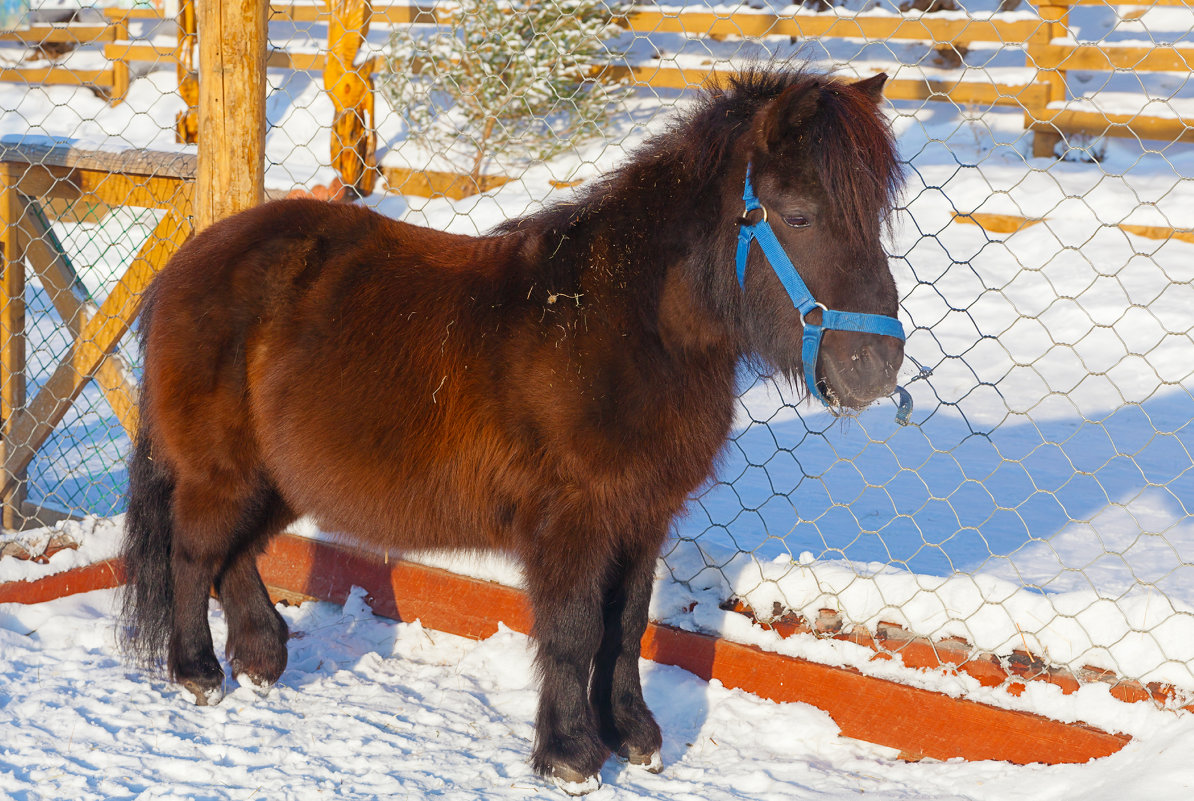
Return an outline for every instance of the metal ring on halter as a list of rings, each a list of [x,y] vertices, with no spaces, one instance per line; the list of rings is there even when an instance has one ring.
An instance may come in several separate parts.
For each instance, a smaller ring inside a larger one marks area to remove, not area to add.
[[[752,223],[749,218],[749,212],[756,209],[747,209],[741,217],[737,221],[738,226],[746,226],[748,227],[759,224],[759,223]],[[763,215],[760,223],[764,223],[768,222],[768,216],[766,208],[760,205],[755,208],[762,211]]]
[[[820,302],[814,300],[815,308],[819,308],[824,315],[828,310],[826,306]],[[807,316],[815,309],[811,308],[802,315],[802,322],[807,321]]]

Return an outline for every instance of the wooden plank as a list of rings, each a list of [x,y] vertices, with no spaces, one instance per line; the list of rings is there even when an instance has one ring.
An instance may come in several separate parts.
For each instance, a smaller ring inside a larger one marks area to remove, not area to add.
[[[1180,7],[1194,7],[1194,0],[1035,0],[1034,4],[1040,6],[1060,6],[1064,7],[1073,6],[1136,6]]]
[[[207,0],[197,4],[199,41],[199,102],[198,106],[199,158],[195,199],[196,225],[200,230],[225,217],[263,202],[266,76],[267,5],[256,0]]]
[[[939,43],[986,41],[1009,45],[1024,44],[1041,28],[1041,20],[992,18],[988,19],[946,18],[929,15],[918,17],[878,15],[799,14],[791,16],[743,12],[724,14],[713,12],[673,12],[639,8],[625,16],[625,24],[636,33],[674,32],[718,37],[733,36],[753,37],[768,36],[786,36],[800,38],[830,37],[874,40],[925,40]]]
[[[94,306],[80,299],[76,293],[81,284],[76,272],[64,255],[53,232],[32,206],[33,201],[25,198],[25,211],[20,220],[19,230],[21,249],[28,264],[33,268],[72,337],[77,338],[95,312]],[[135,438],[137,423],[137,388],[129,377],[130,372],[122,357],[114,352],[107,355],[96,370],[94,379],[131,440]]]
[[[134,42],[119,42],[104,46],[104,57],[111,61],[120,60],[138,62],[176,62],[179,58],[178,47]]]
[[[1130,741],[1129,737],[1078,724],[1065,724],[1028,713],[1009,711],[860,674],[855,671],[773,654],[750,646],[654,624],[643,640],[643,656],[654,661],[679,666],[707,680],[717,679],[726,687],[740,689],[777,702],[807,702],[829,713],[844,736],[891,747],[908,756],[937,759],[996,760],[1022,764],[1083,763],[1115,753]]]
[[[1045,109],[1034,113],[1040,117],[1030,123],[1029,128],[1034,131],[1051,132],[1082,133],[1094,136],[1106,136],[1148,139],[1166,142],[1194,142],[1194,119],[1181,119],[1124,114],[1115,114],[1089,111]]]
[[[1021,216],[978,212],[968,213],[954,212],[953,217],[954,222],[976,225],[988,231],[996,233],[1009,234],[1015,233],[1044,221],[1044,218],[1026,218]]]
[[[168,178],[193,179],[196,174],[196,155],[187,153],[131,149],[113,150],[93,150],[76,148],[69,141],[0,143],[0,162],[53,167],[63,167],[119,174]]]
[[[1045,221],[1047,218],[1029,218],[1013,215],[974,212],[970,213],[954,212],[953,222],[977,225],[988,231],[996,233],[1011,234]],[[1155,240],[1174,240],[1194,244],[1194,229],[1180,229],[1167,226],[1150,226],[1122,223],[1113,226],[1127,233]]]
[[[0,247],[2,260],[0,278],[0,427],[0,455],[4,460],[3,489],[0,493],[0,524],[7,529],[19,529],[23,521],[20,514],[23,501],[26,464],[9,466],[8,459],[19,447],[20,442],[16,417],[24,409],[26,398],[26,335],[25,266],[19,243],[18,222],[23,212],[23,204],[16,189],[13,165],[4,165],[1,171],[3,183],[0,187]]]
[[[77,169],[72,176],[78,191],[85,196],[90,196],[110,206],[132,206],[144,208],[169,209],[181,208],[185,214],[189,214],[193,191],[191,182],[171,177],[142,176],[87,169]]]
[[[457,200],[500,187],[512,179],[506,176],[494,175],[480,175],[479,185],[469,176],[456,173],[428,170],[417,170],[400,167],[383,165],[380,170],[387,183],[389,191],[399,194],[429,198],[442,196]]]
[[[0,603],[18,603],[27,604],[40,603],[84,592],[102,589],[110,589],[121,585],[125,580],[123,567],[119,559],[110,559],[84,567],[76,568],[35,580],[0,583]]]
[[[805,701],[826,710],[849,737],[887,745],[913,755],[936,758],[997,759],[1021,764],[1083,762],[1119,751],[1130,738],[1080,725],[1067,725],[1038,716],[999,709],[861,675],[853,670],[816,664],[652,622],[643,640],[643,656],[661,663],[679,666],[701,677],[781,702]],[[349,547],[284,535],[274,540],[258,562],[265,583],[297,598],[313,597],[342,604],[353,585],[366,589],[366,601],[377,614],[407,621],[420,620],[427,627],[471,637],[490,637],[500,621],[515,631],[530,633],[532,618],[524,595],[512,588],[402,561],[386,564],[379,558]]]
[[[1043,69],[1109,71],[1118,68],[1140,71],[1168,71],[1189,73],[1194,66],[1194,47],[1156,46],[1128,46],[1103,43],[1097,44],[1063,45],[1034,45],[1029,51],[1030,64]]]
[[[137,7],[133,8],[105,7],[103,11],[105,17],[111,20],[116,21],[131,19],[165,21],[167,18],[162,10],[154,7]]]
[[[96,314],[87,321],[72,347],[70,357],[61,362],[33,399],[12,418],[11,425],[10,448],[5,454],[5,483],[0,492],[9,492],[14,484],[13,477],[21,473],[64,416],[103,360],[111,353],[130,326],[139,308],[141,295],[156,272],[182,244],[191,232],[190,220],[178,211],[171,210],[164,216],[118,284],[112,289]]]
[[[1046,88],[1037,84],[1001,84],[913,78],[898,78],[887,81],[883,94],[890,100],[946,100],[959,104],[995,105],[1019,108],[1035,108],[1043,104]],[[636,84],[658,88],[691,89],[707,85],[716,77],[727,77],[734,72],[723,64],[711,63],[697,66],[633,65],[629,66],[615,65],[608,68],[611,75],[618,78],[629,76]]]
[[[1174,240],[1194,244],[1194,230],[1188,229],[1177,229],[1165,226],[1147,226],[1122,223],[1117,226],[1126,232],[1146,238],[1157,240]]]
[[[290,69],[298,71],[316,71],[321,73],[325,70],[327,62],[326,53],[291,53],[284,50],[276,49],[269,51],[266,60],[266,66],[271,69]]]
[[[0,41],[17,42],[32,46],[47,43],[57,43],[80,44],[112,41],[116,39],[116,26],[112,24],[93,25],[83,24],[58,24],[54,25],[35,25],[27,29],[0,33]]]
[[[19,68],[7,67],[0,70],[0,81],[35,84],[109,87],[114,83],[113,69],[77,69],[61,67],[23,67]]]

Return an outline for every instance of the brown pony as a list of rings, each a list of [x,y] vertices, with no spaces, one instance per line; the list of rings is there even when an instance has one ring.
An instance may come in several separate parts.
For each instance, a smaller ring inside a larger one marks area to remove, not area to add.
[[[204,705],[219,702],[225,677],[208,631],[208,599],[213,587],[227,615],[227,661],[239,679],[265,689],[279,679],[287,663],[287,626],[269,600],[254,561],[268,541],[301,515],[374,548],[501,549],[522,560],[533,614],[541,688],[532,765],[571,793],[591,791],[610,751],[652,771],[660,770],[661,732],[642,698],[638,662],[658,552],[687,496],[710,478],[734,418],[737,368],[742,361],[800,378],[804,320],[756,245],[740,287],[734,262],[747,169],[777,239],[819,302],[836,309],[895,317],[898,298],[880,236],[901,178],[891,135],[878,106],[885,75],[850,84],[807,72],[759,70],[707,93],[691,113],[581,195],[474,239],[394,221],[363,208],[308,200],[275,201],[217,223],[185,245],[152,283],[141,319],[145,358],[140,430],[132,460],[124,556],[129,578],[123,614],[125,646],[147,664],[164,659],[170,675]],[[871,333],[827,331],[815,367],[817,388],[836,406],[858,408],[893,392],[903,341]]]

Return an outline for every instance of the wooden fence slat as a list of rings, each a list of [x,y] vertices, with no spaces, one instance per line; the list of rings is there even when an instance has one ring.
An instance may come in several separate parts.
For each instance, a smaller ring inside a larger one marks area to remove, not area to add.
[[[1160,71],[1189,72],[1194,66],[1194,47],[1152,46],[1131,46],[1108,44],[1050,45],[1034,46],[1030,52],[1032,63],[1043,69],[1106,71],[1117,69],[1131,69],[1139,71]]]
[[[1029,128],[1034,131],[1048,132],[1052,131],[1079,132],[1097,136],[1109,136],[1125,138],[1136,137],[1171,142],[1194,142],[1194,119],[1149,116],[1063,109],[1048,109],[1040,112],[1040,118],[1030,123]]]
[[[46,43],[75,44],[114,41],[117,35],[117,26],[111,23],[100,25],[61,24],[53,25],[36,25],[24,30],[0,33],[0,41],[15,42],[34,46]]]
[[[1018,20],[946,18],[932,16],[910,17],[879,15],[826,15],[814,14],[787,16],[740,11],[724,14],[714,12],[635,10],[624,17],[628,28],[637,33],[672,32],[715,36],[789,36],[799,38],[829,37],[877,40],[924,40],[940,43],[988,41],[1011,45],[1024,44],[1041,26],[1041,20]]]
[[[113,69],[77,69],[61,67],[7,67],[0,69],[0,81],[33,84],[109,87],[115,82]]]

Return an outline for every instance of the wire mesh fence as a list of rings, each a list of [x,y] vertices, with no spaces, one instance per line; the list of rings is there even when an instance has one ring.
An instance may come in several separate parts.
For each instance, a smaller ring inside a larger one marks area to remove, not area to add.
[[[803,403],[790,385],[744,373],[737,425],[716,480],[696,495],[663,559],[670,579],[709,593],[767,625],[786,624],[826,636],[887,639],[896,651],[916,637],[992,658],[1013,672],[1117,681],[1163,703],[1185,703],[1194,687],[1194,475],[1191,380],[1194,210],[1194,7],[1186,0],[1123,4],[1109,0],[936,0],[616,6],[580,1],[401,5],[338,0],[271,6],[266,190],[354,199],[410,221],[471,234],[568,196],[574,186],[615,165],[709,80],[762,63],[809,63],[845,76],[891,75],[887,93],[908,181],[889,249],[909,336],[904,379],[917,401],[913,427],[899,427],[883,404],[845,422]],[[102,325],[129,326],[139,289],[186,235],[196,103],[193,6],[63,3],[36,3],[27,29],[0,35],[0,149],[5,155],[4,447],[7,527],[22,527],[68,515],[120,513],[137,372],[136,344]]]

